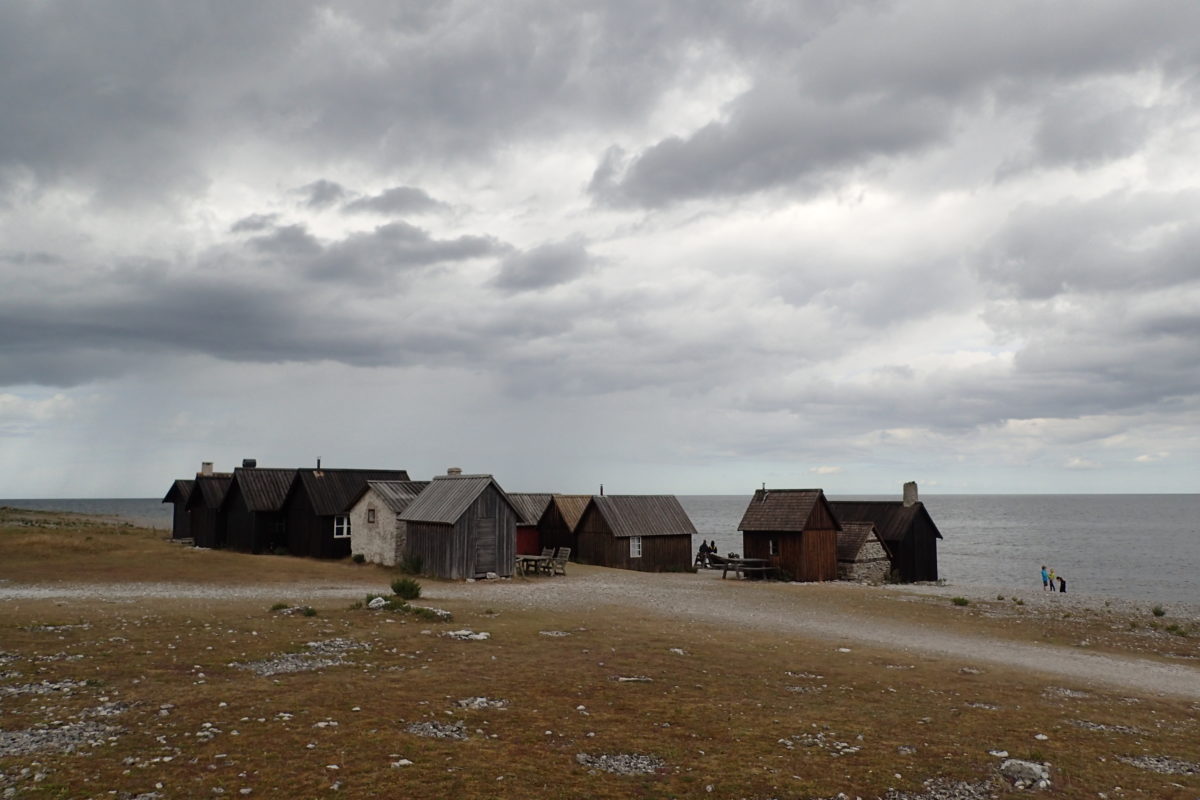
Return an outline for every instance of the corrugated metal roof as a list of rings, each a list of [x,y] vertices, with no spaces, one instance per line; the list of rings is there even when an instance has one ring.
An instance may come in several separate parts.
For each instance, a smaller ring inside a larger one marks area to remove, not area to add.
[[[579,495],[553,494],[551,502],[555,505],[568,528],[573,534],[583,513],[591,499],[592,495]]]
[[[608,495],[604,496],[593,496],[590,501],[606,521],[614,536],[621,538],[633,536],[653,536],[691,534],[698,532],[675,496],[671,495]]]
[[[315,469],[299,470],[298,479],[308,495],[316,516],[331,516],[345,513],[348,506],[361,491],[368,480],[391,480],[406,481],[410,478],[405,470]]]
[[[367,487],[379,495],[388,508],[395,513],[402,513],[429,484],[429,481],[373,481],[367,481]]]
[[[399,515],[399,519],[406,521],[447,524],[454,524],[488,486],[493,485],[505,500],[511,504],[503,490],[491,475],[446,475],[435,477],[410,505]]]
[[[837,532],[837,560],[842,561],[852,561],[856,560],[863,545],[874,536],[875,526],[873,522],[843,522],[841,531]]]
[[[173,503],[179,501],[186,503],[190,497],[194,486],[194,480],[190,479],[178,479],[173,482],[171,487],[162,500],[163,503]]]
[[[536,525],[549,505],[552,496],[548,493],[509,493],[508,498],[518,512],[520,524],[531,525]]]
[[[210,509],[217,509],[222,503],[232,479],[232,473],[216,473],[209,475],[197,475],[194,483],[193,490],[186,507],[190,508],[201,505]]]
[[[922,503],[918,502],[911,506],[905,506],[901,500],[894,501],[831,501],[831,507],[839,520],[851,522],[870,521],[874,523],[881,539],[885,542],[896,542],[905,540],[918,516],[925,515],[936,534],[936,538],[941,540],[942,536]]]
[[[248,510],[254,512],[276,512],[281,510],[291,485],[298,471],[294,468],[259,468],[235,468],[234,478],[245,500]]]
[[[742,531],[803,531],[815,506],[823,496],[822,489],[758,489],[750,502],[738,527]]]

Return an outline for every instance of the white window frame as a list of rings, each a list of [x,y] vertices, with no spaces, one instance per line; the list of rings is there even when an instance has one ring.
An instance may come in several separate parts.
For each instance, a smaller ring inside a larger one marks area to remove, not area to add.
[[[351,530],[350,517],[347,515],[338,515],[334,517],[333,534],[333,538],[338,539],[351,538]]]
[[[376,508],[369,506],[366,512],[366,522],[369,524],[375,524],[377,516],[376,513]]]
[[[769,555],[774,556],[779,555],[779,552],[777,540],[774,538],[768,539],[769,545]]]
[[[641,536],[630,536],[630,558],[638,558],[642,557],[643,549]]]

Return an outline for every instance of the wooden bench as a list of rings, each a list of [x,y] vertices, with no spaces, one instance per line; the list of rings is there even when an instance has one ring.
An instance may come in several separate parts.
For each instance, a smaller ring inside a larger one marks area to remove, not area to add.
[[[735,560],[731,559],[726,561],[721,578],[725,579],[730,571],[734,571],[736,578],[744,578],[748,575],[758,575],[764,578],[776,573],[776,568],[763,560],[756,559],[746,560]]]

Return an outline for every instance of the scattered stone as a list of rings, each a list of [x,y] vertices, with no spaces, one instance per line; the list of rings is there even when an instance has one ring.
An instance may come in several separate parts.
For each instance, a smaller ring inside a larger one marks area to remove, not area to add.
[[[1085,691],[1075,690],[1063,687],[1048,687],[1043,691],[1043,695],[1049,697],[1056,697],[1076,699],[1082,699],[1091,697],[1090,693]]]
[[[443,723],[435,721],[410,723],[405,729],[408,733],[427,738],[458,740],[466,740],[469,735],[466,730],[465,722],[461,721],[453,723]]]
[[[381,596],[377,596],[368,602],[367,607],[373,610],[381,609],[387,605],[387,600]]]
[[[56,692],[69,693],[75,689],[85,687],[86,683],[82,681],[67,680],[57,681],[44,680],[37,683],[24,684],[13,686],[0,686],[0,697],[5,697],[27,695],[44,695]]]
[[[789,677],[796,678],[816,680],[820,680],[824,678],[823,675],[807,672],[800,672],[786,671],[785,675]]]
[[[820,684],[822,685],[802,686],[789,686],[785,687],[787,691],[795,693],[819,693],[827,688],[827,684]]]
[[[453,615],[450,611],[430,606],[411,604],[408,605],[412,609],[428,612],[436,616],[439,620],[448,621],[452,619]]]
[[[815,734],[804,733],[790,738],[781,738],[777,742],[790,750],[797,746],[812,747],[829,751],[832,757],[839,757],[845,755],[850,755],[858,752],[863,748],[859,745],[852,745],[846,742],[837,740],[831,735],[827,736],[823,731]]]
[[[415,762],[410,761],[412,760],[402,758],[396,761],[390,762],[393,768],[399,768],[403,767],[410,766]]]
[[[997,749],[995,750],[989,750],[988,753],[989,755],[1000,758],[1008,758],[1009,754],[1006,750]]]
[[[1019,789],[1034,788],[1041,790],[1050,788],[1050,773],[1047,767],[1039,763],[1009,758],[1000,765],[1000,773],[1006,778],[1013,782],[1014,787]]]
[[[486,640],[490,638],[489,632],[475,632],[469,629],[445,632],[440,635],[448,638],[465,641],[477,641]]]
[[[618,682],[653,682],[653,679],[647,676],[613,676],[612,679]]]
[[[1123,734],[1133,736],[1138,736],[1147,735],[1144,731],[1131,726],[1097,723],[1084,720],[1068,720],[1069,724],[1083,729],[1097,731],[1122,733]]]
[[[43,724],[24,730],[0,731],[0,757],[22,756],[45,751],[72,753],[86,746],[101,746],[107,738],[118,735],[123,732],[122,728],[91,721],[78,721],[52,727]]]
[[[913,746],[902,745],[897,747],[898,754],[903,755],[913,755],[917,752],[917,748]]]
[[[330,640],[309,642],[305,644],[309,652],[284,654],[269,659],[245,663],[233,662],[230,666],[251,671],[260,676],[268,676],[318,670],[347,663],[347,655],[353,651],[369,649],[371,645],[342,638],[336,638]]]
[[[592,755],[584,753],[577,753],[576,758],[577,763],[590,769],[620,775],[636,775],[653,774],[667,767],[661,759],[649,755],[632,753],[620,754],[606,754]]]
[[[959,669],[960,674],[972,675],[976,675],[983,674],[983,670],[971,667],[964,666]]]
[[[546,631],[539,631],[539,635],[550,637],[566,637],[572,635],[568,632],[555,630],[550,630]]]
[[[1042,733],[1039,733],[1034,735],[1035,740],[1042,741],[1046,741],[1050,738],[1048,736]]]
[[[669,648],[668,652],[677,655],[687,655],[686,651],[680,648]]]
[[[991,785],[987,782],[978,782],[974,783],[950,781],[938,778],[927,780],[923,784],[925,791],[917,793],[907,792],[891,789],[880,800],[991,800],[995,797]]]
[[[976,701],[972,701],[965,704],[967,707],[988,710],[999,710],[1000,706],[988,703]]]
[[[1186,761],[1166,756],[1139,756],[1135,757],[1121,756],[1118,760],[1136,767],[1162,774],[1195,775],[1200,774],[1200,763]]]
[[[486,697],[472,697],[458,700],[457,705],[462,708],[473,709],[504,708],[508,707],[508,701],[500,699],[490,699]]]

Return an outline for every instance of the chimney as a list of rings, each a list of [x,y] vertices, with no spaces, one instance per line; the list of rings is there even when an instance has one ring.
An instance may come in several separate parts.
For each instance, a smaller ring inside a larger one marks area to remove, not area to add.
[[[458,467],[449,467],[446,472],[447,476],[458,476],[462,475],[462,469]]]
[[[245,469],[251,469],[256,468],[257,464],[257,460],[253,458],[245,458],[242,462],[242,467]]]
[[[916,481],[909,481],[904,484],[903,489],[903,506],[908,507],[915,505],[918,501],[918,487]]]
[[[321,466],[321,458],[317,456],[316,463],[316,470],[320,472]]]
[[[600,496],[604,496],[604,485],[600,483]]]
[[[200,474],[203,476],[211,476],[213,473],[213,462],[209,461],[204,461],[201,465]]]

